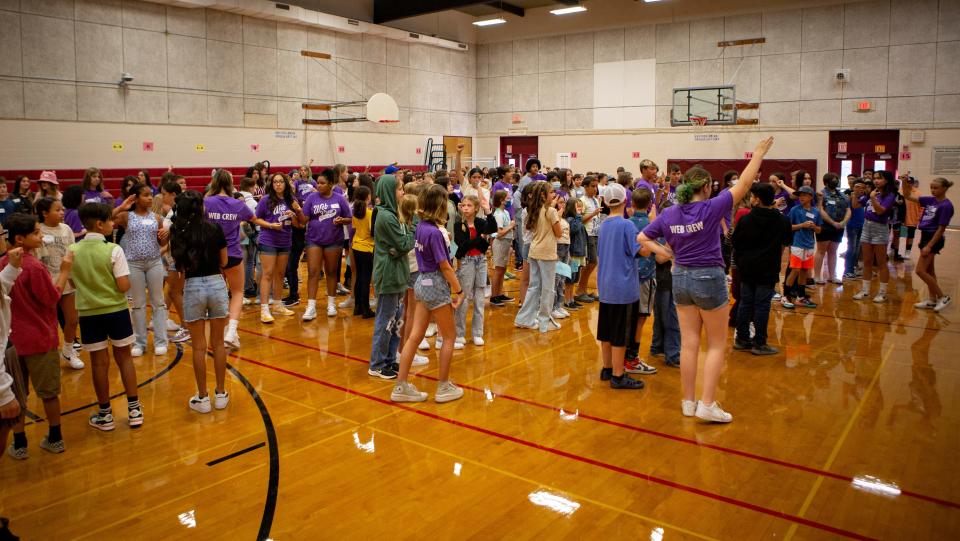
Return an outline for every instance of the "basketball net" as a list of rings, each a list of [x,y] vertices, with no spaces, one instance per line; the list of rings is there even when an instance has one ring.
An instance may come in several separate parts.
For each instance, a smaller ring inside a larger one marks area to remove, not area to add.
[[[699,116],[690,116],[689,118],[692,126],[698,127],[702,127],[707,125],[708,119],[707,117]]]

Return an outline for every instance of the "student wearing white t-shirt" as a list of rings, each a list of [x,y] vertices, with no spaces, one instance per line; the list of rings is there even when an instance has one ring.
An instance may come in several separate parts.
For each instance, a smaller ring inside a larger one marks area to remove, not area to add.
[[[582,220],[587,232],[587,240],[586,263],[581,272],[574,300],[580,303],[591,303],[598,300],[597,296],[588,293],[587,289],[590,277],[597,266],[598,259],[597,254],[599,227],[604,217],[601,213],[602,207],[598,192],[598,179],[593,176],[586,176],[582,184],[585,194],[581,199],[583,206]]]

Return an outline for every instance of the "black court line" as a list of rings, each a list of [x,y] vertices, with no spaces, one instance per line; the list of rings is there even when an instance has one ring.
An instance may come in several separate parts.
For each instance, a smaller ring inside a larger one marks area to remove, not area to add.
[[[817,317],[875,324],[897,326],[922,330],[930,330],[934,331],[960,334],[960,330],[956,330],[941,328],[937,328],[901,323],[894,321],[884,321],[861,319],[848,316],[837,315],[821,313],[813,311],[809,312],[803,311],[796,311],[780,307],[778,311],[787,314],[795,314],[804,316],[811,315]]]
[[[266,541],[269,537],[276,510],[278,496],[279,478],[280,470],[278,444],[274,425],[267,408],[258,392],[245,376],[228,362],[227,368],[243,385],[256,403],[263,422],[267,437],[267,444],[269,452],[269,473],[266,497],[261,522],[257,536],[257,541]],[[208,351],[208,355],[212,357],[212,353]]]
[[[263,447],[267,444],[264,442],[260,442],[248,447],[229,454],[206,463],[207,466],[213,466],[231,459]]]
[[[138,384],[138,389],[143,387],[155,381],[168,373],[181,361],[183,354],[183,349],[182,344],[175,344],[177,353],[171,362],[163,369],[151,377]],[[61,416],[64,416],[79,412],[98,405],[96,401],[91,403],[77,407],[67,411],[61,412]],[[28,411],[28,416],[33,420],[25,425],[43,422],[45,420],[35,414],[31,415]],[[122,391],[109,396],[111,400],[122,396],[126,393]]]

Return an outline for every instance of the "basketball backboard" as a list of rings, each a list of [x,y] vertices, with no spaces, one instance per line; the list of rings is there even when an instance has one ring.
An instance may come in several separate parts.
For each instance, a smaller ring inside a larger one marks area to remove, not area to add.
[[[673,99],[671,115],[671,126],[689,126],[693,124],[691,117],[705,117],[708,124],[736,124],[735,85],[724,85],[722,86],[714,86],[679,88],[673,89]]]

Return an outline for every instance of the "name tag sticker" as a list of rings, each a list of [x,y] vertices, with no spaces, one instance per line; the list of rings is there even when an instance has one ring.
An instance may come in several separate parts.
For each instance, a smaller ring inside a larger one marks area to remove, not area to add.
[[[836,202],[832,200],[828,200],[827,203],[828,205],[835,206],[836,204]]]
[[[809,212],[807,212],[806,215],[808,218],[813,219],[815,215],[813,213]]]
[[[433,282],[431,278],[426,278],[428,279],[422,279],[421,281],[421,285],[427,287],[433,286]]]

